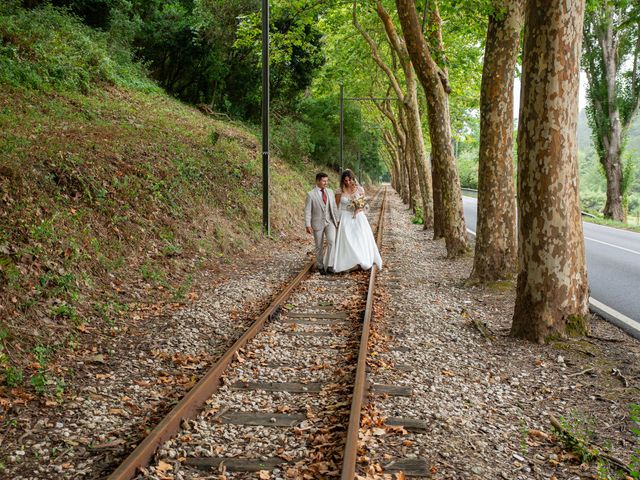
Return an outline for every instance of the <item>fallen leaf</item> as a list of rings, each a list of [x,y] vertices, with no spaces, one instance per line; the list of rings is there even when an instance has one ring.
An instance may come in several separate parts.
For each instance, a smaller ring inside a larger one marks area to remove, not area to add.
[[[268,471],[264,470],[260,470],[259,473],[259,479],[262,480],[266,480],[270,479],[270,475]]]
[[[118,408],[113,408],[109,410],[109,413],[115,415],[119,415],[124,417],[128,417],[129,416],[127,412],[125,410]]]
[[[161,460],[160,460],[156,468],[156,472],[159,473],[163,474],[167,472],[168,471],[173,470],[173,466],[170,464]]]
[[[534,429],[530,429],[528,432],[528,435],[532,437],[535,437],[547,439],[549,437],[548,436],[545,432],[538,430]]]

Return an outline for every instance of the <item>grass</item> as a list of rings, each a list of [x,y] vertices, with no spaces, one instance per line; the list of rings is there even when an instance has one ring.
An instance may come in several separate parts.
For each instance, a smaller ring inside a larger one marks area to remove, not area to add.
[[[216,120],[164,94],[145,77],[142,68],[113,52],[104,37],[79,25],[52,7],[12,16],[0,5],[0,169],[0,328],[8,333],[3,340],[3,353],[10,354],[0,365],[7,385],[29,384],[36,392],[51,395],[64,390],[64,380],[48,378],[48,368],[60,347],[78,343],[77,331],[86,323],[112,334],[128,302],[137,297],[184,299],[193,286],[197,269],[275,240],[263,237],[261,227],[262,188],[259,143],[248,127]],[[299,230],[300,211],[310,180],[304,162],[271,158],[272,239]],[[39,356],[37,372],[28,371],[34,356]]]
[[[257,159],[258,141],[245,131],[209,118],[162,94],[108,88],[99,94],[85,95],[78,93],[53,94],[0,85],[0,148],[4,153],[0,161],[0,197],[5,199],[0,225],[0,302],[10,307],[0,311],[0,319],[15,325],[25,317],[47,316],[72,325],[97,313],[86,305],[98,302],[122,301],[113,283],[134,284],[140,280],[154,288],[161,286],[183,299],[192,283],[187,265],[192,259],[200,266],[212,259],[240,252],[261,239],[261,172]],[[272,166],[272,202],[271,225],[274,233],[295,229],[308,180],[276,158]],[[111,297],[93,298],[97,291],[110,292]],[[32,345],[50,336],[46,335],[30,339]],[[94,119],[88,123],[85,112],[91,112]],[[219,135],[214,145],[211,140],[213,131]]]
[[[608,226],[609,227],[627,230],[640,233],[640,225],[628,223],[624,223],[602,218],[596,218],[583,216],[583,221],[600,225]],[[632,220],[630,216],[629,220]]]

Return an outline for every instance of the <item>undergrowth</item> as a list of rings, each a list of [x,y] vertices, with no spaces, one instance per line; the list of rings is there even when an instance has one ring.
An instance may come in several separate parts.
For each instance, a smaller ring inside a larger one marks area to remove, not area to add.
[[[67,384],[53,366],[59,351],[77,348],[85,336],[97,331],[115,335],[130,306],[142,298],[182,302],[193,287],[196,272],[216,262],[227,262],[231,255],[257,248],[265,240],[261,228],[262,187],[259,142],[245,127],[212,119],[164,94],[144,74],[144,70],[100,32],[89,29],[63,11],[49,6],[26,12],[15,8],[15,2],[0,4],[0,381],[7,388],[25,387],[41,395],[60,396]],[[289,163],[273,157],[271,167],[272,239],[300,230],[300,211],[306,189],[312,180],[305,171],[310,166],[296,158]]]

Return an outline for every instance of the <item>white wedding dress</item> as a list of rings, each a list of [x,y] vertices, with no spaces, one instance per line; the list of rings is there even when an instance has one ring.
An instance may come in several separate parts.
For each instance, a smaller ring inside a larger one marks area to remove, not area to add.
[[[358,212],[354,218],[354,212],[350,205],[352,198],[364,196],[364,189],[359,185],[352,196],[342,192],[339,208],[339,225],[334,246],[333,257],[329,263],[335,272],[345,271],[358,266],[365,270],[370,269],[374,263],[381,269],[382,265],[382,260],[371,228],[367,218],[363,211]],[[339,189],[336,194],[341,193]]]

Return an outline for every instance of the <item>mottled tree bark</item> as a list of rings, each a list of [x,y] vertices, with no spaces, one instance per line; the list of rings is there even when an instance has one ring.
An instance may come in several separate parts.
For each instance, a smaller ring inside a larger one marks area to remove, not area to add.
[[[444,210],[443,203],[441,179],[437,174],[438,170],[434,166],[433,158],[431,155],[432,175],[433,194],[434,202],[434,227],[433,240],[444,239],[445,235]]]
[[[544,342],[555,336],[585,333],[588,329],[588,291],[583,234],[578,195],[578,171],[576,138],[580,57],[584,0],[529,0],[526,7],[521,100],[518,133],[518,194],[519,268],[516,301],[511,334],[537,342]]]
[[[452,258],[465,254],[468,250],[466,228],[463,214],[460,184],[453,151],[449,109],[446,87],[447,83],[446,72],[439,68],[432,55],[423,35],[414,0],[396,0],[400,21],[404,34],[406,45],[416,72],[424,89],[427,101],[429,131],[432,148],[431,153],[433,173],[440,183],[441,191],[444,235],[448,257]],[[437,19],[432,25],[436,30],[440,29],[437,4],[433,4],[434,14],[432,18]]]
[[[482,282],[491,282],[512,277],[516,272],[517,251],[516,230],[516,209],[513,154],[513,82],[523,20],[524,0],[495,0],[492,13],[489,18],[485,49],[480,104],[480,139],[478,189],[478,212],[474,264],[470,280]]]
[[[407,110],[401,107],[400,112],[401,123],[402,127],[405,132],[407,140],[406,147],[406,155],[408,168],[410,173],[409,180],[412,192],[412,196],[410,204],[413,212],[416,213],[416,207],[420,204],[420,200],[422,197],[422,191],[420,190],[419,179],[419,172],[417,167],[415,147],[415,143],[411,141],[411,136],[412,134],[407,123]]]

